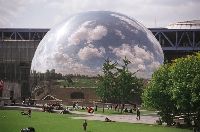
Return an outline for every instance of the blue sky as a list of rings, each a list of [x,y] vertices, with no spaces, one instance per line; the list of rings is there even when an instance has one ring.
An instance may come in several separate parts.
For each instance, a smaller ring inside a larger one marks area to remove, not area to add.
[[[95,10],[102,10],[113,11],[121,13],[129,16],[135,19],[143,24],[147,27],[164,27],[171,23],[178,22],[176,21],[195,20],[200,19],[199,9],[200,5],[200,0],[0,0],[0,28],[51,28],[52,26],[57,24],[63,20],[74,14],[81,12]]]

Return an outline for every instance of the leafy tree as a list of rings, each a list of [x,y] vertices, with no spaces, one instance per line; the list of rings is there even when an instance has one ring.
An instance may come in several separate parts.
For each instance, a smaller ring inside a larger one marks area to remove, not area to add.
[[[167,122],[168,125],[171,125],[173,121],[173,117],[170,115],[174,112],[173,111],[175,108],[173,100],[171,98],[171,90],[172,82],[170,78],[170,68],[169,70],[170,65],[165,65],[161,67],[159,67],[161,68],[154,73],[152,78],[146,89],[144,90],[143,97],[144,105],[148,107],[153,108],[160,111],[159,113],[162,118],[163,121]]]
[[[45,75],[45,79],[49,81],[50,79],[50,71],[48,70],[46,70]]]
[[[99,77],[99,84],[97,88],[97,93],[101,98],[103,102],[112,102],[122,104],[122,106],[124,106],[125,103],[129,103],[133,98],[136,95],[140,95],[141,93],[142,81],[135,76],[135,72],[134,74],[129,71],[128,68],[128,64],[131,62],[126,58],[123,60],[124,64],[123,66],[119,67],[116,62],[114,63],[112,63],[109,59],[105,60],[105,62],[103,65],[103,71],[104,75],[100,76]],[[123,107],[121,107],[121,113],[123,108]]]
[[[67,80],[68,84],[68,88],[71,84],[72,86],[74,82],[73,83],[72,77],[73,76],[70,75],[66,76],[65,80]]]
[[[112,62],[108,59],[106,59],[104,64],[103,65],[103,71],[104,75],[99,75],[99,83],[97,89],[97,93],[101,98],[103,102],[104,103],[110,101],[108,100],[113,100],[114,89],[115,85],[115,74],[114,69],[115,69],[117,64],[116,62],[114,63]],[[104,104],[103,106],[103,113],[104,111]]]
[[[145,105],[156,109],[160,111],[163,118],[166,123],[170,126],[172,122],[172,118],[176,115],[184,114],[186,117],[187,124],[190,125],[191,121],[191,114],[195,114],[195,118],[198,122],[200,119],[199,117],[200,103],[200,55],[199,53],[196,55],[189,56],[186,58],[181,58],[177,59],[171,64],[166,64],[162,66],[154,73],[152,78],[148,86],[143,95],[144,103]],[[166,117],[170,117],[170,119],[166,119]]]
[[[200,58],[197,58],[199,57],[192,55],[194,56],[189,56],[186,58],[182,58],[175,60],[176,61],[172,64],[171,69],[173,84],[172,96],[173,100],[176,100],[176,106],[178,110],[179,108],[179,113],[182,113],[186,115],[187,116],[186,120],[188,125],[190,125],[191,120],[190,119],[191,115],[190,114],[197,111],[196,105],[200,106],[200,98],[195,98],[197,97],[196,95],[200,96],[200,91],[199,93],[200,88],[197,81],[199,81],[200,79],[196,79],[200,76]]]
[[[141,81],[140,82],[138,78],[136,78],[135,74],[131,73],[128,69],[128,64],[130,64],[130,62],[125,56],[125,59],[123,59],[124,66],[123,64],[122,68],[117,68],[117,75],[116,84],[116,88],[118,92],[118,96],[117,100],[119,100],[122,105],[121,109],[121,113],[124,108],[124,104],[130,102],[130,100],[132,100],[136,94],[140,94],[141,92],[141,88],[142,84]]]

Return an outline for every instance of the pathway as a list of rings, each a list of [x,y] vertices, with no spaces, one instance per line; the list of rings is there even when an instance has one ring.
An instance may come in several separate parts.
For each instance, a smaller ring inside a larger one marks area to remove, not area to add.
[[[113,121],[120,122],[138,123],[149,124],[155,124],[156,120],[158,120],[159,117],[157,116],[141,116],[141,119],[139,120],[136,119],[136,115],[109,115],[95,114],[91,114],[86,112],[72,111],[70,112],[76,114],[82,114],[87,116],[77,117],[71,117],[74,119],[81,119],[92,120],[96,120],[105,121],[106,116],[107,117]]]

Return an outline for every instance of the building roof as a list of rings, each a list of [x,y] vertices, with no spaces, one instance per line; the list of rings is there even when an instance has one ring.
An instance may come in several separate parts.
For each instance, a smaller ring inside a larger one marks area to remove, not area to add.
[[[186,21],[178,22],[171,24],[170,24],[166,27],[169,29],[200,29],[200,20],[192,20],[190,21]]]

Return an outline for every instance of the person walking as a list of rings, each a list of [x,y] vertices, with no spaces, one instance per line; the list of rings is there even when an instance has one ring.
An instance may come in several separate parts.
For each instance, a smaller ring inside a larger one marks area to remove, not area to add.
[[[86,131],[87,127],[87,121],[85,120],[84,119],[83,126],[84,131]]]
[[[136,111],[137,116],[136,119],[139,120],[140,120],[140,111],[138,107]]]

